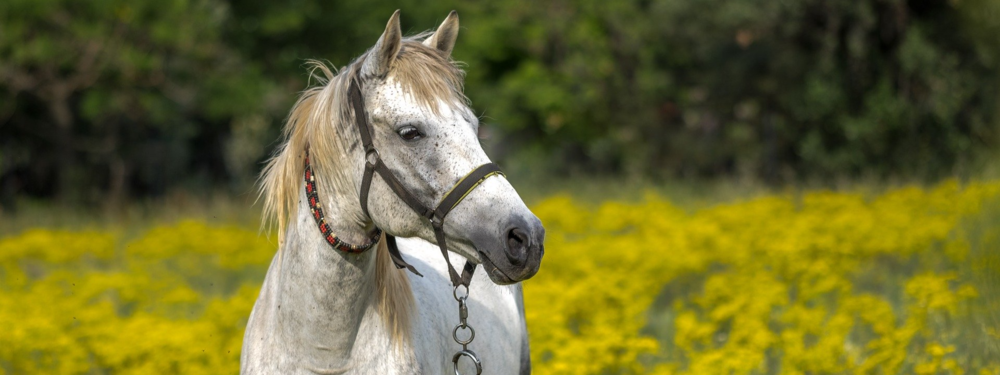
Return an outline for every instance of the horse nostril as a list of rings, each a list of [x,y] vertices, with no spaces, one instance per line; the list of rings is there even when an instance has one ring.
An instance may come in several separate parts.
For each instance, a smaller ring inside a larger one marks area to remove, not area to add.
[[[522,265],[527,259],[527,249],[529,245],[529,237],[521,228],[514,228],[508,231],[507,240],[507,257],[513,265]]]

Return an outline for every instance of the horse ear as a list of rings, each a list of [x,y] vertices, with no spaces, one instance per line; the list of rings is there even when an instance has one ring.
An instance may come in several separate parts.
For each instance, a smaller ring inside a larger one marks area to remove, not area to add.
[[[400,10],[396,10],[389,20],[383,33],[362,66],[362,74],[366,76],[382,76],[388,72],[391,65],[397,56],[401,48],[402,40],[401,29],[399,19]]]
[[[450,56],[456,41],[459,28],[459,19],[457,11],[452,10],[435,32],[429,37],[423,41],[424,45],[437,49],[446,57]]]

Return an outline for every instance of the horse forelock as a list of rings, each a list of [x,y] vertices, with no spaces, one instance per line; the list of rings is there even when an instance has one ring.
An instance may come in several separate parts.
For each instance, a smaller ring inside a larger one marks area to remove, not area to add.
[[[454,61],[443,55],[437,49],[423,45],[419,40],[426,37],[426,33],[405,39],[402,47],[393,64],[389,74],[401,83],[403,90],[423,106],[437,114],[439,101],[451,104],[467,105],[469,101],[463,92],[464,72],[460,67],[461,63]]]

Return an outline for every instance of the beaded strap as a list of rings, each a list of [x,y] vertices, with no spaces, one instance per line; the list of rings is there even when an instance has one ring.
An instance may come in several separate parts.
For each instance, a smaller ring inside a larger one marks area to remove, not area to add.
[[[319,229],[327,243],[335,249],[349,253],[361,253],[375,246],[382,233],[378,227],[369,239],[369,243],[362,245],[358,245],[350,244],[342,240],[333,234],[325,219],[318,195],[315,180],[315,176],[312,172],[309,160],[308,152],[305,158],[304,176],[306,193],[311,213],[317,224]]]

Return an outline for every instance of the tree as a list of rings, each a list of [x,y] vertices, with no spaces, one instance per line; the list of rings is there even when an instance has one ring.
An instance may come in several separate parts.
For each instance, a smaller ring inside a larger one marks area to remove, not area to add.
[[[261,113],[263,95],[274,85],[262,77],[255,63],[246,61],[223,41],[220,29],[230,13],[225,3],[210,0],[122,1],[11,0],[0,3],[0,93],[4,97],[0,112],[0,172],[8,193],[19,189],[69,199],[81,198],[102,199],[105,192],[112,203],[124,198],[130,187],[156,191],[195,173],[224,174],[221,140],[233,120]]]

